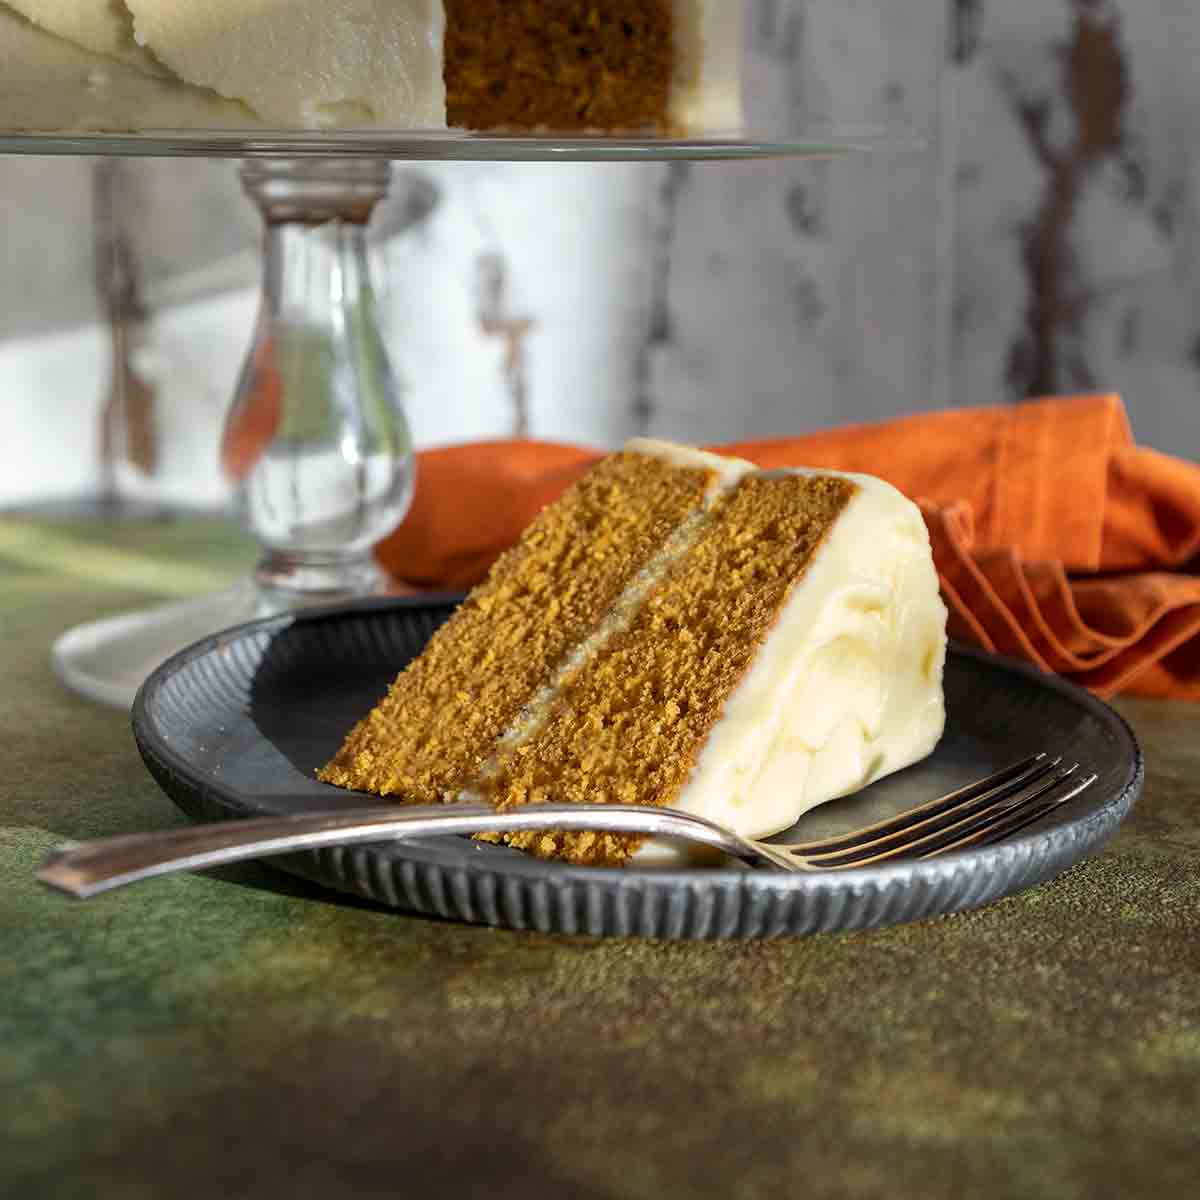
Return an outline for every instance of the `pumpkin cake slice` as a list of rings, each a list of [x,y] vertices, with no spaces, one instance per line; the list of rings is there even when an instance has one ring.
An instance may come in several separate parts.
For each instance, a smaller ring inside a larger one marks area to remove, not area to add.
[[[917,761],[932,751],[945,726],[942,686],[946,618],[924,523],[916,507],[888,484],[868,477],[799,470],[759,471],[747,463],[660,442],[636,441],[604,461],[541,515],[351,733],[319,777],[338,786],[425,804],[484,799],[502,809],[548,801],[672,805],[757,837],[785,830],[806,810]],[[509,834],[511,846],[580,864],[618,865],[643,848],[643,838],[587,832]]]

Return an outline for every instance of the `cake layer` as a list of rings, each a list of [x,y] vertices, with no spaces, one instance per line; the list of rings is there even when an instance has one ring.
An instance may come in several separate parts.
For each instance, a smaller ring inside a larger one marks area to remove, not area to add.
[[[711,501],[722,481],[719,461],[698,460],[682,470],[660,456],[630,452],[610,457],[534,521],[515,548],[504,556],[448,623],[434,635],[425,653],[401,674],[382,703],[353,731],[338,756],[320,775],[335,785],[427,802],[453,799],[459,790],[472,784],[496,743],[540,689],[546,688],[574,648],[584,643],[682,524]]]
[[[512,0],[446,0],[445,67],[448,124],[455,127],[482,129],[637,130],[669,127],[676,42],[674,0]]]
[[[744,9],[740,0],[532,0],[446,0],[445,70],[448,124],[460,128],[687,133],[736,131],[744,119],[741,89]]]

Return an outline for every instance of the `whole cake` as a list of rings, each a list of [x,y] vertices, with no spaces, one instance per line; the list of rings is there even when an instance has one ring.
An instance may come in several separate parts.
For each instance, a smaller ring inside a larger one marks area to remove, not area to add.
[[[796,470],[759,471],[748,463],[659,442],[636,441],[604,461],[544,511],[354,729],[320,778],[337,786],[426,803],[485,799],[500,808],[547,801],[670,805],[709,817],[752,837],[789,827],[803,812],[927,756],[944,730],[942,681],[946,621],[924,521],[916,507],[889,485],[873,478]],[[585,833],[513,834],[505,840],[518,848],[583,864],[618,864],[640,849],[637,838]]]
[[[81,128],[144,129],[199,124],[220,114],[202,110],[216,101],[239,106],[231,124],[250,122],[277,128],[362,128],[658,133],[735,130],[740,124],[743,0],[287,0],[9,0],[0,6],[0,57],[6,40],[21,43],[21,54],[8,54],[21,75],[0,76],[0,128],[53,128],[67,115]],[[159,109],[160,88],[134,95],[146,77],[193,95],[200,110],[192,121],[179,98]],[[39,97],[35,86],[40,63],[57,95]]]

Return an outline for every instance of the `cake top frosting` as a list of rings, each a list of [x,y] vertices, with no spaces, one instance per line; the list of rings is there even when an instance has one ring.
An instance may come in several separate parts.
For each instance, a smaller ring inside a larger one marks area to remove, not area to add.
[[[311,127],[362,125],[423,128],[445,125],[441,46],[442,4],[437,0],[294,0],[283,6],[276,0],[239,0],[235,3],[215,3],[210,0],[125,0],[133,19],[133,33],[138,45],[149,48],[180,80],[244,102],[269,125]]]
[[[85,49],[120,61],[153,75],[166,74],[160,63],[134,40],[132,15],[123,0],[3,0],[7,5],[36,25]]]

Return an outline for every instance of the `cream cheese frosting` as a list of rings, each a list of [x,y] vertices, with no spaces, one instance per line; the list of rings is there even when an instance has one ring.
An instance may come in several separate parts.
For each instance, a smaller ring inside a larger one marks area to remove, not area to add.
[[[66,39],[91,52],[113,58],[153,75],[162,75],[166,73],[154,57],[134,41],[132,16],[123,0],[5,0],[9,7],[46,31]]]
[[[211,93],[153,75],[110,56],[89,51],[66,38],[54,36],[0,5],[0,128],[31,130],[127,131],[139,128],[186,129],[241,128],[258,124],[253,115],[241,104],[220,99]]]
[[[268,124],[286,127],[386,126],[396,128],[445,127],[445,96],[442,78],[443,5],[438,0],[294,0],[283,6],[276,0],[240,0],[236,3],[215,3],[211,0],[126,0],[138,44],[149,48],[180,79],[245,103]]]
[[[714,133],[734,133],[743,125],[742,67],[744,48],[745,6],[738,0],[675,0],[675,23],[679,32],[678,55],[671,98],[672,118],[684,130]]]

